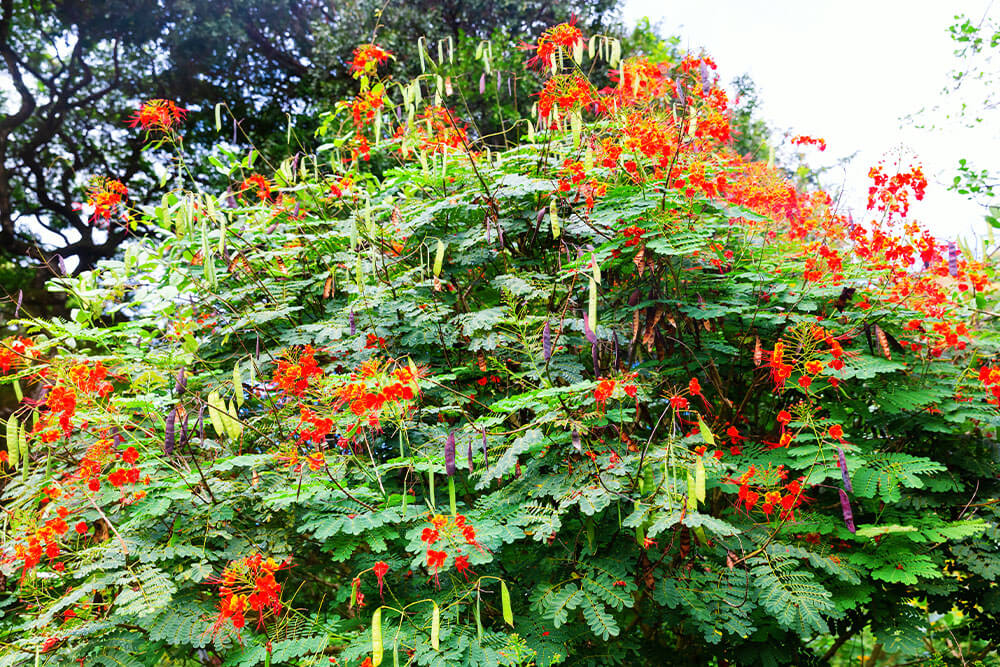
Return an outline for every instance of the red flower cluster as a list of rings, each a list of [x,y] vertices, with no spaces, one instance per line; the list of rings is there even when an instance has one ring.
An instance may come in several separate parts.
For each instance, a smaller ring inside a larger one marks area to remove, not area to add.
[[[989,403],[1000,407],[1000,367],[983,365],[980,369],[978,377],[984,388],[993,396],[986,401]]]
[[[414,373],[408,368],[398,368],[389,372],[389,362],[382,363],[375,358],[364,363],[357,373],[351,374],[351,382],[335,389],[334,394],[337,399],[334,410],[348,404],[351,411],[358,419],[354,429],[366,424],[373,428],[380,428],[381,412],[389,406],[395,407],[398,411],[397,416],[405,415],[412,407],[412,402],[419,390]]]
[[[538,109],[540,118],[549,119],[554,123],[565,116],[566,112],[577,111],[599,102],[588,79],[578,72],[570,74],[553,76],[545,84],[539,95]],[[558,108],[558,114],[552,113]]]
[[[820,138],[815,138],[805,135],[797,135],[791,139],[792,145],[816,145],[820,151],[825,151],[826,147],[826,143],[824,139]]]
[[[254,173],[242,181],[239,187],[239,191],[238,196],[242,199],[245,192],[251,191],[255,193],[258,199],[262,202],[270,202],[272,194],[270,181],[261,174]]]
[[[258,627],[263,627],[265,616],[276,616],[282,612],[283,606],[280,599],[282,586],[275,580],[275,573],[288,566],[288,561],[279,563],[271,558],[264,559],[260,553],[230,563],[224,570],[221,577],[213,582],[220,585],[219,593],[220,597],[219,614],[212,628],[214,636],[230,620],[237,633],[245,624],[245,616],[248,611],[258,612]]]
[[[431,527],[424,528],[421,535],[421,540],[427,544],[427,565],[434,576],[436,584],[440,586],[438,575],[439,569],[443,567],[448,555],[446,552],[429,548],[439,541],[447,541],[449,546],[455,551],[454,567],[467,578],[466,572],[471,571],[468,561],[468,557],[462,554],[461,548],[465,545],[470,545],[480,550],[485,550],[477,540],[474,528],[462,514],[457,514],[450,520],[442,515],[434,515],[430,517]]]
[[[455,122],[453,114],[443,106],[428,105],[420,114],[411,127],[407,128],[403,126],[398,127],[395,137],[401,138],[408,133],[415,138],[418,150],[425,151],[434,154],[443,152],[447,149],[455,151],[467,143],[467,125]],[[399,150],[406,151],[405,147],[401,141]]]
[[[624,243],[626,247],[636,246],[642,244],[642,236],[647,231],[640,227],[632,225],[625,228],[622,233],[625,236],[630,239]]]
[[[767,471],[760,473],[752,466],[737,479],[729,478],[723,481],[739,485],[736,508],[742,508],[748,513],[756,507],[758,501],[763,500],[759,509],[768,519],[777,510],[780,520],[794,520],[794,510],[810,499],[805,496],[802,486],[804,476],[787,483],[783,483],[787,476],[787,471],[780,465],[775,472]],[[751,482],[756,478],[761,480],[757,483]]]
[[[882,164],[871,168],[868,175],[873,181],[873,185],[869,188],[868,209],[886,213],[890,215],[897,214],[903,217],[907,215],[910,203],[910,193],[918,201],[923,199],[927,185],[927,181],[920,167],[910,167],[909,171],[899,172],[891,176],[887,175]]]
[[[144,131],[159,131],[168,134],[186,118],[186,109],[179,107],[172,101],[160,99],[152,99],[143,103],[140,108],[126,123],[131,127],[141,126]]]
[[[392,53],[373,43],[369,43],[361,45],[354,49],[352,59],[349,64],[351,73],[354,78],[359,78],[365,74],[374,74],[378,66],[387,62],[390,58],[394,57]]]
[[[35,347],[34,342],[27,338],[19,337],[16,337],[0,342],[0,374],[6,374],[21,367],[26,366],[31,361],[38,358],[39,354]]]
[[[119,181],[101,176],[97,176],[91,180],[87,193],[87,204],[95,209],[91,217],[92,221],[99,218],[106,222],[110,220],[115,211],[124,201],[128,194],[127,187]]]
[[[323,371],[318,365],[314,357],[315,351],[312,346],[306,345],[301,351],[296,360],[293,356],[278,361],[273,380],[278,387],[288,395],[301,397],[308,387],[310,378],[323,376]]]
[[[112,384],[105,379],[109,376],[107,370],[100,361],[96,361],[92,369],[85,363],[71,367],[68,372],[69,378],[79,391],[90,394],[95,394],[101,398],[106,398],[113,390]]]
[[[537,54],[527,61],[527,66],[554,67],[556,63],[556,53],[561,49],[565,49],[567,55],[571,55],[574,48],[584,40],[581,31],[573,25],[574,21],[567,23],[559,24],[548,29],[538,40],[534,48]]]

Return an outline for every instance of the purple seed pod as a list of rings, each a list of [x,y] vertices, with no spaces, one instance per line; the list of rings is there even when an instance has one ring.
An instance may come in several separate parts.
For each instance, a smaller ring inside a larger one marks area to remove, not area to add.
[[[845,455],[842,449],[838,445],[837,449],[838,455],[838,463],[842,476],[844,488],[847,492],[853,492],[852,484],[848,472]]]
[[[64,276],[68,275],[68,271],[63,258],[61,255],[56,255],[59,270],[60,274]]]
[[[467,457],[468,463],[468,470],[470,475],[474,472],[473,457],[473,450],[472,441],[470,438],[468,445]]]
[[[165,422],[165,429],[164,452],[168,456],[172,454],[175,446],[175,434],[176,406],[167,416]]]
[[[543,348],[543,357],[546,363],[548,363],[551,357],[552,350],[551,329],[549,321],[546,320],[543,332],[542,340]]]
[[[235,144],[237,143],[237,122],[235,118],[233,118],[233,136],[232,143]]]
[[[580,433],[575,428],[572,432],[572,442],[573,446],[577,453],[582,453],[582,449],[581,438]]]
[[[236,200],[232,194],[227,193],[225,201],[228,208],[233,209],[238,208],[238,204]]]
[[[543,208],[538,211],[536,215],[536,226],[541,224],[541,222],[546,213],[547,209]]]
[[[683,89],[679,81],[675,81],[675,90],[680,101],[681,105],[686,105],[686,97],[684,93]]]
[[[852,533],[856,533],[856,528],[854,522],[853,512],[846,492],[842,489],[838,489],[839,493],[843,516],[847,529]]]
[[[182,446],[189,441],[189,434],[188,425],[190,417],[190,412],[185,411],[184,418],[181,424],[181,442]]]
[[[503,227],[498,221],[497,226],[497,234],[499,243],[502,249],[504,244]]]
[[[702,62],[700,66],[700,74],[703,91],[706,92],[708,91],[711,85],[710,78],[709,69],[706,63]]]
[[[199,433],[201,447],[202,446],[203,448],[205,440],[204,417],[205,406],[203,403],[199,408],[197,419],[197,425]]]
[[[255,354],[255,358],[258,359],[260,358],[260,338],[259,333],[256,337]]]
[[[596,342],[592,342],[592,357],[594,373],[595,377],[600,377],[599,367],[599,363],[598,346]]]
[[[957,258],[960,254],[960,251],[955,243],[948,241],[948,261],[949,273],[951,277],[956,277],[958,272]]]
[[[356,329],[355,318],[353,308],[349,312],[348,318],[349,322],[350,334],[353,335],[356,333]]]
[[[620,352],[619,339],[616,331],[613,332],[614,356],[614,363],[615,369],[620,368]]]
[[[455,454],[455,437],[453,432],[450,432],[445,444],[445,456],[446,474],[450,477],[454,476],[456,471]]]
[[[593,344],[597,344],[597,338],[595,334],[591,329],[589,323],[589,318],[586,312],[583,316],[584,330],[585,336],[587,340]]]
[[[496,76],[496,88],[498,93],[499,93],[501,84],[501,75],[500,71],[497,71]]]
[[[298,201],[296,200],[295,206],[293,214],[294,217],[298,217],[300,213],[300,205]]]
[[[488,462],[487,439],[487,433],[485,429],[483,429],[482,434],[482,449],[484,457],[484,466],[488,467]]]
[[[174,394],[179,396],[181,394],[186,390],[187,380],[184,367],[177,372],[176,379],[174,390]]]
[[[123,439],[119,431],[117,426],[112,427],[112,441],[115,448],[119,447],[122,443]]]
[[[507,81],[508,96],[512,96],[513,95],[512,91],[512,87],[511,80],[512,82],[512,77],[508,76]]]
[[[268,235],[273,234],[276,230],[278,226],[279,222],[277,218],[275,218],[274,222],[265,230],[265,234]]]
[[[481,95],[485,94],[486,86],[485,72],[483,72],[480,79],[479,86],[479,90]]]
[[[23,296],[23,290],[18,290],[18,295],[17,300],[15,306],[14,315],[15,319],[18,316],[20,307],[21,307]]]

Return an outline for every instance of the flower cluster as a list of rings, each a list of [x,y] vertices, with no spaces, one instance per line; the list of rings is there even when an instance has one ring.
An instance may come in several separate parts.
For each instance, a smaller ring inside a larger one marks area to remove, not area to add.
[[[213,635],[217,634],[227,622],[231,622],[233,627],[238,631],[245,626],[247,612],[256,612],[258,627],[262,627],[266,617],[278,616],[283,610],[281,599],[281,585],[275,580],[275,573],[288,566],[289,561],[277,562],[271,558],[265,559],[260,553],[228,563],[220,577],[213,582],[219,584],[219,614],[213,626]]]
[[[768,519],[777,511],[780,520],[794,520],[794,510],[810,499],[804,495],[803,483],[804,476],[786,483],[788,473],[784,466],[778,466],[775,470],[759,471],[753,465],[737,479],[727,478],[725,482],[739,485],[736,507],[749,513],[756,508],[759,501],[761,501],[759,509]]]
[[[132,128],[139,126],[145,131],[158,131],[168,135],[185,120],[186,114],[186,109],[179,107],[172,101],[161,99],[152,99],[143,103],[140,108],[126,123]]]
[[[0,374],[6,374],[25,366],[38,357],[39,353],[33,341],[23,337],[15,337],[0,342]]]
[[[128,194],[127,187],[119,181],[102,176],[98,176],[91,179],[87,193],[87,204],[94,208],[91,220],[102,219],[106,225],[118,208],[122,205]]]
[[[813,145],[817,147],[821,152],[826,150],[826,143],[824,139],[820,138],[815,138],[805,135],[797,135],[791,139],[792,145],[802,146]]]
[[[562,23],[547,29],[539,39],[534,47],[535,55],[526,62],[528,67],[536,66],[554,68],[556,64],[556,54],[562,50],[569,54],[583,42],[583,36],[580,30],[572,22]]]
[[[308,389],[310,378],[323,376],[323,371],[318,365],[314,357],[315,351],[311,346],[307,345],[302,348],[297,357],[292,352],[285,358],[278,361],[273,378],[274,383],[287,395],[299,397]]]
[[[333,391],[336,398],[334,409],[339,409],[346,405],[357,420],[352,430],[356,430],[364,425],[378,429],[383,418],[402,418],[412,409],[414,400],[419,390],[417,376],[411,368],[401,367],[389,371],[390,362],[373,359],[364,363],[357,372],[351,374],[350,382],[338,387]],[[388,415],[382,414],[386,410],[390,411]]]
[[[244,193],[253,192],[261,202],[270,202],[272,197],[271,182],[261,174],[255,173],[249,176],[242,181],[239,186],[239,196],[242,200]]]
[[[436,583],[440,586],[438,576],[440,568],[444,566],[448,556],[448,552],[431,548],[439,542],[444,542],[446,547],[452,550],[454,554],[453,566],[467,578],[467,572],[471,570],[467,556],[462,553],[462,546],[472,546],[483,552],[483,546],[477,541],[475,528],[467,521],[465,516],[457,514],[451,519],[439,514],[429,517],[430,527],[423,528],[420,540],[426,544],[427,566],[434,576]]]
[[[369,75],[374,74],[378,66],[386,63],[389,59],[394,57],[392,53],[373,43],[370,43],[361,45],[354,49],[352,59],[349,64],[351,73],[354,78],[359,78],[363,75]]]
[[[869,175],[873,182],[869,189],[868,200],[868,209],[886,213],[891,216],[895,214],[906,216],[909,209],[911,192],[914,199],[918,201],[922,200],[927,186],[927,181],[920,166],[910,167],[908,171],[898,172],[889,176],[881,164],[870,168]]]

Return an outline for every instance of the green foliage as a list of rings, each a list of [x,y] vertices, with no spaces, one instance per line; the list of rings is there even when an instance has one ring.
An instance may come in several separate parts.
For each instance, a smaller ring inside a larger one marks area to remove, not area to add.
[[[952,289],[944,247],[909,224],[850,228],[823,193],[800,191],[765,161],[745,161],[733,150],[728,106],[707,63],[693,55],[663,66],[619,59],[615,41],[576,50],[581,64],[627,72],[623,84],[600,93],[599,111],[559,98],[560,110],[516,119],[499,151],[458,130],[432,72],[421,75],[422,98],[371,68],[357,78],[361,91],[382,97],[377,118],[354,120],[350,101],[326,120],[324,143],[313,152],[273,164],[220,148],[210,166],[230,179],[225,190],[191,185],[172,191],[142,219],[156,234],[130,243],[123,257],[51,283],[77,305],[68,318],[22,317],[27,336],[2,342],[3,382],[25,385],[13,424],[30,424],[25,447],[2,468],[5,521],[0,567],[6,589],[0,628],[7,663],[159,665],[358,664],[468,665],[799,664],[855,658],[852,638],[876,636],[882,654],[932,661],[945,631],[960,628],[969,657],[985,657],[998,630],[997,564],[996,334],[976,316],[976,296],[991,289],[992,271],[962,258]],[[576,72],[571,46],[554,63],[557,76]]]

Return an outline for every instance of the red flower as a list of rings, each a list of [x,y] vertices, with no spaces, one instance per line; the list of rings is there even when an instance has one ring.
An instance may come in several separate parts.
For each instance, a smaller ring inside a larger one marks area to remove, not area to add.
[[[186,118],[186,109],[179,107],[172,101],[160,99],[153,99],[145,102],[126,123],[131,127],[139,126],[146,131],[154,130],[169,133]]]
[[[839,424],[835,424],[829,428],[829,436],[837,440],[842,441],[843,439],[843,429]]]
[[[463,574],[463,578],[464,577],[468,580],[466,573],[467,570],[471,572],[471,568],[468,562],[468,557],[464,555],[460,555],[455,558],[454,564],[457,571]]]
[[[777,416],[777,420],[783,427],[788,424],[791,420],[791,414],[785,410],[781,410]]]
[[[138,453],[135,447],[130,446],[123,452],[121,457],[124,462],[133,466],[137,461],[139,457]]]
[[[594,393],[595,401],[599,404],[603,404],[610,398],[614,391],[615,387],[615,380],[604,379],[599,381],[598,385]]]
[[[700,395],[702,391],[700,384],[697,378],[691,378],[689,382],[689,392],[692,396]]]
[[[422,532],[421,539],[422,541],[426,542],[430,545],[435,543],[439,538],[439,533],[436,529],[430,528],[424,528]]]
[[[377,561],[373,567],[373,570],[378,580],[380,597],[382,596],[383,586],[384,581],[383,580],[385,575],[389,569],[388,564],[382,561]]]
[[[86,522],[80,521],[75,525],[74,529],[78,534],[82,535],[88,532],[89,528]]]

